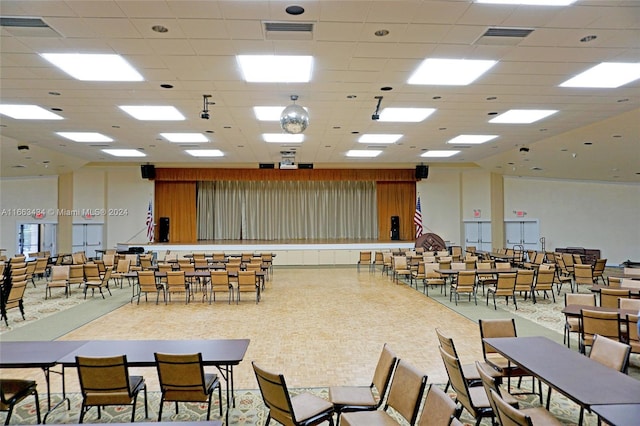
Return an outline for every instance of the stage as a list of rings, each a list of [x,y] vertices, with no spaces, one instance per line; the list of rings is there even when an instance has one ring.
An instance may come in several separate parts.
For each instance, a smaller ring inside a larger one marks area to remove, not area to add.
[[[415,247],[415,241],[342,239],[320,240],[203,240],[192,243],[123,243],[117,246],[118,251],[125,251],[132,247],[142,247],[145,252],[155,252],[160,261],[168,252],[172,254],[177,253],[178,257],[195,252],[203,252],[208,255],[214,252],[236,253],[251,252],[255,253],[268,252],[275,254],[273,265],[355,265],[359,258],[360,251],[391,251],[399,249],[409,249]]]

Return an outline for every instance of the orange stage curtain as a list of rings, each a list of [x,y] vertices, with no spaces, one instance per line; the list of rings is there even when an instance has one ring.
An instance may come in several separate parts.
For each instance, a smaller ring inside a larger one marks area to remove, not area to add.
[[[168,217],[170,221],[169,224],[169,243],[192,243],[197,241],[196,212],[196,182],[161,182],[155,181],[155,218],[158,223],[161,217]],[[159,227],[156,225],[156,241],[159,241],[158,231]]]
[[[380,240],[391,240],[391,216],[399,216],[400,222],[399,234],[400,240],[404,240],[415,241],[415,227],[413,223],[413,217],[415,212],[416,202],[416,195],[415,182],[377,182],[378,226]]]

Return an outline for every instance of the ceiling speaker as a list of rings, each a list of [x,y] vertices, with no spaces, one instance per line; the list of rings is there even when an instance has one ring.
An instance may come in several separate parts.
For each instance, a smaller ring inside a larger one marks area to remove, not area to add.
[[[145,164],[147,165],[141,165],[141,175],[143,179],[155,179],[156,175],[155,170],[155,166],[150,164]]]
[[[418,165],[416,166],[415,175],[416,179],[426,179],[428,176],[429,169],[427,165]]]

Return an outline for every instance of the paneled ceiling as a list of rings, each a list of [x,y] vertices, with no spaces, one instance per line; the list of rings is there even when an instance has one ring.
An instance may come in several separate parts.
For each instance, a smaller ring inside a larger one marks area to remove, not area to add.
[[[559,88],[563,81],[602,62],[640,62],[640,2],[636,0],[577,0],[572,5],[563,7],[483,4],[470,0],[387,1],[203,1],[169,0],[21,1],[1,0],[1,16],[42,18],[49,28],[2,27],[0,42],[1,104],[33,104],[57,111],[64,121],[18,120],[0,115],[1,177],[64,174],[85,165],[154,164],[158,167],[258,167],[258,163],[279,163],[283,151],[295,151],[296,163],[313,163],[315,168],[411,168],[422,163],[437,167],[477,167],[505,175],[621,182],[640,182],[640,79],[614,89]],[[143,82],[90,82],[75,80],[42,58],[41,53],[79,53],[119,53],[145,77]],[[235,56],[245,54],[312,55],[315,63],[310,83],[245,83]],[[493,59],[499,63],[469,86],[409,85],[407,79],[425,58]],[[310,120],[303,144],[265,144],[260,134],[281,132],[278,122],[257,121],[252,110],[254,106],[287,106],[293,93],[299,96],[298,103],[309,110]],[[55,134],[61,131],[99,132],[114,139],[109,148],[139,148],[147,157],[121,160],[101,152],[105,144],[72,142]],[[187,119],[179,122],[139,122],[120,111],[119,105],[174,105]],[[371,120],[380,95],[382,107],[410,107],[433,108],[437,111],[421,123],[390,123]],[[169,142],[159,135],[165,132],[202,132],[210,141],[196,147],[222,150],[224,158],[195,159],[184,152],[189,146]],[[365,133],[402,133],[400,141],[384,147],[376,159],[346,158],[346,150],[374,148],[356,140]],[[481,145],[458,147],[460,154],[443,160],[419,157],[425,151],[455,148],[446,142],[459,134],[494,134],[500,137]],[[560,112],[533,124],[489,124],[491,117],[511,109],[556,109]],[[266,22],[313,23],[311,34],[266,33]],[[489,28],[533,29],[525,38],[482,37]],[[210,120],[202,119],[203,95],[210,95]],[[304,13],[292,16],[285,11],[291,4],[303,7]],[[164,26],[167,32],[154,32],[153,26]],[[385,37],[376,36],[378,30],[389,31]]]

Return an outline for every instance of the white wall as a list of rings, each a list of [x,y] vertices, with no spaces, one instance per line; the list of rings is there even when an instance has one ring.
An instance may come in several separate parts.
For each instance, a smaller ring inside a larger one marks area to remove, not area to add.
[[[490,173],[483,170],[471,170],[462,172],[462,220],[491,220],[491,198]],[[480,210],[480,218],[474,218],[473,213],[474,210]]]
[[[58,177],[10,178],[0,178],[0,248],[6,249],[5,255],[9,257],[14,255],[18,249],[17,238],[18,224],[23,223],[57,223]],[[30,210],[46,210],[46,215],[43,219],[37,220],[30,215]]]
[[[504,181],[505,193],[505,219],[515,218],[513,211],[525,211],[527,219],[539,219],[540,235],[546,238],[546,250],[550,251],[562,247],[581,247],[601,250],[602,257],[607,258],[609,265],[617,265],[628,259],[638,261],[640,257],[640,185],[550,180],[506,177]]]
[[[421,207],[423,219],[424,232],[432,232],[438,235],[444,240],[449,242],[453,245],[460,245],[463,239],[461,235],[461,172],[457,169],[440,169],[431,167],[428,179],[420,181],[416,184],[417,193],[421,199]]]

